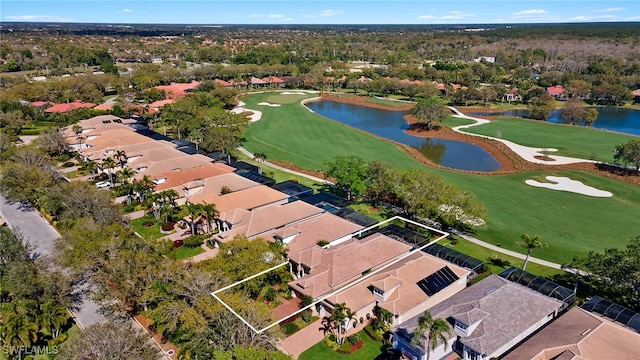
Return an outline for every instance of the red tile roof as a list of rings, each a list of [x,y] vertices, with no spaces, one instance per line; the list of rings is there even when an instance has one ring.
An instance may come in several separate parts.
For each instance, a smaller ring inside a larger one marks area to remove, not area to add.
[[[555,95],[559,95],[564,94],[565,90],[563,86],[559,85],[557,85],[553,87],[547,87],[547,89],[546,89],[549,94]]]
[[[50,102],[44,101],[38,101],[34,102],[30,102],[31,106],[36,107],[42,107],[50,104]]]
[[[80,100],[77,100],[71,103],[56,104],[50,107],[45,110],[46,113],[58,113],[67,112],[78,109],[83,108],[92,108],[96,106],[96,104],[90,103],[85,103]]]
[[[219,79],[215,79],[214,81],[215,83],[224,87],[232,87],[233,85],[226,81]]]
[[[280,84],[284,83],[284,80],[278,77],[274,76],[268,76],[261,79],[267,82],[267,83],[274,84]]]
[[[170,85],[156,86],[155,88],[160,90],[164,90],[166,93],[168,98],[172,98],[174,99],[186,96],[188,93],[193,91],[196,87],[200,85],[200,82],[196,81],[192,81],[191,83],[171,83]]]
[[[104,103],[99,105],[94,108],[96,110],[111,110],[113,108],[114,104],[115,103],[108,103],[110,104]]]
[[[252,85],[264,85],[268,84],[267,82],[263,80],[252,76],[250,81]]]

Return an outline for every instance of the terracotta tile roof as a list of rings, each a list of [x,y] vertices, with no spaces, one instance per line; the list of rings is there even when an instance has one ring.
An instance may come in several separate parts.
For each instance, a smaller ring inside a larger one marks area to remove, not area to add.
[[[640,334],[634,332],[599,316],[588,312],[576,306],[527,340],[503,358],[504,360],[527,359],[545,360],[556,359],[580,359],[591,360],[606,359],[629,360],[640,359]]]
[[[253,85],[265,85],[269,84],[267,82],[263,80],[252,76],[250,80],[250,83]]]
[[[176,101],[173,99],[164,99],[166,100],[162,100],[156,101],[148,105],[152,108],[160,108],[168,104],[174,103]]]
[[[149,175],[152,179],[159,174],[165,173],[169,171],[178,171],[185,170],[211,163],[211,159],[203,155],[190,155],[174,150],[175,151],[180,153],[180,156],[165,159],[157,161],[151,161],[139,163],[135,163],[131,166],[146,167],[146,169],[138,173],[135,178],[137,179],[141,178],[145,175]],[[165,150],[167,154],[171,151]]]
[[[214,81],[215,83],[224,87],[232,87],[233,85],[223,80],[219,79],[215,79]]]
[[[634,96],[640,96],[640,89],[637,89],[633,91],[632,94]]]
[[[317,259],[318,247],[290,255],[290,259],[296,263],[311,267],[310,273],[292,282],[289,284],[298,291],[316,298],[338,288],[348,282],[352,281],[361,276],[363,272],[379,267],[402,254],[407,253],[412,247],[378,233],[359,240],[355,238],[341,244],[321,250],[321,258]]]
[[[177,172],[172,171],[156,175],[156,179],[164,179],[155,187],[155,191],[159,191],[187,184],[197,180],[203,180],[225,174],[231,173],[236,169],[221,163],[212,163]]]
[[[547,87],[546,89],[549,94],[555,95],[559,95],[564,94],[565,90],[563,86],[559,85],[558,85],[551,87]]]
[[[465,279],[468,274],[467,270],[423,252],[418,252],[391,266],[384,271],[373,276],[369,279],[328,299],[335,304],[344,302],[353,309],[361,309],[368,306],[378,300],[378,305],[393,313],[402,315],[416,308],[425,309],[435,305],[442,300],[435,296],[431,298],[416,284],[421,280],[434,273],[445,266],[449,267],[459,278]],[[391,297],[384,300],[377,299],[369,288],[370,284],[384,291],[391,290],[398,285]],[[466,285],[466,280],[459,284],[459,290],[463,289]]]
[[[192,81],[191,83],[172,83],[169,85],[164,85],[156,86],[155,88],[160,90],[164,90],[167,94],[167,98],[175,99],[186,96],[188,93],[192,92],[196,87],[200,85],[200,82],[196,81]]]
[[[264,185],[258,185],[229,193],[224,195],[213,193],[209,193],[199,194],[189,198],[189,202],[200,203],[204,202],[216,204],[216,207],[221,214],[235,209],[242,209],[251,210],[255,208],[278,202],[282,202],[288,200],[289,196],[276,190]]]
[[[221,212],[220,219],[229,222],[231,218],[236,219],[235,226],[230,230],[220,234],[222,239],[232,238],[238,234],[247,236],[249,238],[260,236],[276,229],[323,213],[324,211],[314,206],[301,201],[294,201],[294,202],[278,205],[278,204],[260,207],[250,211],[243,210],[241,219],[236,210],[230,210],[226,212]]]
[[[265,239],[270,240],[277,236],[283,239],[295,235],[295,237],[288,243],[289,255],[308,249],[315,247],[318,240],[334,241],[364,228],[363,227],[344,219],[330,213],[323,213],[323,214],[292,224],[263,235]]]
[[[103,111],[111,110],[114,106],[116,104],[112,103],[102,103],[104,104],[100,104],[93,108],[96,110],[105,110]]]
[[[280,84],[284,83],[284,80],[278,77],[274,76],[266,76],[268,77],[264,77],[261,79],[267,82],[267,83],[274,84]]]
[[[488,314],[470,335],[459,339],[461,343],[481,353],[496,357],[503,354],[494,353],[505,345],[529,331],[532,326],[556,311],[562,308],[564,304],[560,301],[543,295],[520,285],[495,275],[492,275],[459,292],[448,299],[429,309],[433,317],[447,319],[469,313],[475,308]],[[418,315],[399,325],[411,334],[417,326]],[[451,338],[457,335],[452,331]]]
[[[83,108],[92,108],[96,106],[96,104],[90,103],[85,103],[80,100],[75,101],[70,103],[56,104],[50,107],[45,110],[46,113],[54,113],[67,112],[78,109]]]
[[[36,102],[31,102],[30,105],[34,107],[42,107],[47,106],[52,103],[46,101],[34,101]]]

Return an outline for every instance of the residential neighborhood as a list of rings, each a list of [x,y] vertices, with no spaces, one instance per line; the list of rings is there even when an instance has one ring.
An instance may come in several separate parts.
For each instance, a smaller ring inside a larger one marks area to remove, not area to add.
[[[341,19],[342,10],[322,10],[310,1],[305,25],[254,23],[284,18],[289,9],[242,15],[252,23],[216,25],[53,21],[21,21],[12,0],[0,30],[0,359],[280,360],[351,359],[399,360],[640,359],[640,222],[640,122],[637,19],[600,22],[447,24],[428,14],[417,18],[434,24],[324,24],[323,18]],[[135,0],[119,14],[143,16]],[[547,11],[523,8],[513,19]],[[607,4],[596,2],[604,14],[620,12]],[[438,19],[465,15],[453,9]],[[192,5],[214,14],[206,2]],[[437,12],[416,3],[416,11]]]

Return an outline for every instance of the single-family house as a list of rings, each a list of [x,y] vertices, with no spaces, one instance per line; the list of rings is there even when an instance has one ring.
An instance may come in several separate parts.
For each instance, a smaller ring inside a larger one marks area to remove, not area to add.
[[[190,83],[172,83],[169,85],[165,85],[155,86],[156,89],[165,91],[167,99],[178,99],[185,96],[190,93],[193,93],[200,84],[200,82],[194,80]]]
[[[556,86],[547,87],[546,89],[547,93],[557,99],[566,99],[566,95],[564,87],[561,85],[554,85]]]
[[[496,275],[491,275],[486,278],[428,309],[433,319],[445,319],[450,324],[450,333],[445,335],[448,342],[440,343],[434,351],[428,343],[427,333],[423,334],[420,342],[415,346],[411,344],[420,314],[396,326],[393,338],[393,347],[400,350],[408,359],[442,359],[454,351],[464,360],[486,360],[499,357],[527,337],[556,317],[566,304],[559,300],[552,298]]]
[[[636,103],[640,103],[640,89],[637,89],[632,92],[633,98],[633,102]]]
[[[403,255],[408,255],[413,247],[381,234],[375,233],[361,239],[351,238],[336,245],[324,248],[317,245],[289,255],[289,262],[295,279],[289,283],[292,290],[299,296],[307,295],[315,299],[331,294],[359,280],[369,273],[379,270],[384,266],[389,265]],[[361,307],[347,302],[347,306],[359,312],[357,316],[363,316],[368,312],[372,312],[373,306],[364,305]],[[335,303],[328,299],[323,303],[324,307],[332,308]],[[342,299],[332,298],[332,300],[342,302],[349,299]],[[323,316],[323,307],[319,311]],[[369,282],[370,278],[363,280]]]
[[[602,359],[633,360],[640,359],[640,333],[634,331],[608,319],[578,307],[574,307],[521,344],[502,358],[504,360],[532,360],[563,359],[598,360]],[[640,315],[637,315],[639,323]]]
[[[392,325],[401,323],[421,313],[465,288],[469,271],[453,264],[420,251],[415,253],[381,272],[356,285],[328,298],[327,301],[332,304],[341,303],[346,303],[349,308],[356,312],[358,317],[366,316],[377,305],[393,314]]]
[[[90,103],[86,103],[81,100],[77,100],[69,103],[55,104],[52,106],[45,109],[45,113],[63,113],[72,111],[77,109],[88,108],[92,108],[96,106],[96,104]]]

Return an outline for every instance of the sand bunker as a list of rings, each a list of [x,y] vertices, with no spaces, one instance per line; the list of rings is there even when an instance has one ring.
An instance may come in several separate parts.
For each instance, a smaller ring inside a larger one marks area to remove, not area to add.
[[[294,92],[284,91],[286,92],[282,92],[279,94],[284,95],[307,95],[307,93],[303,92]]]
[[[611,192],[600,190],[590,186],[586,185],[581,182],[565,177],[548,176],[545,178],[553,183],[544,183],[530,179],[525,181],[525,183],[531,186],[545,188],[555,190],[571,192],[594,197],[612,197],[613,195]]]
[[[259,102],[261,103],[257,103],[257,105],[267,106],[274,107],[279,107],[282,105],[278,104],[273,104],[266,102]]]

